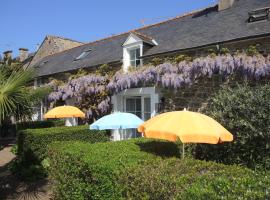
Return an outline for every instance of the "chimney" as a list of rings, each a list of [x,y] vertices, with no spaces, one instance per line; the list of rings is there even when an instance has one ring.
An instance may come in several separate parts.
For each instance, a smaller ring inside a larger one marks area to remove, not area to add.
[[[5,59],[9,58],[12,59],[12,51],[10,50],[3,52],[4,58]]]
[[[218,7],[218,11],[221,11],[226,9],[231,8],[234,2],[234,0],[219,0]]]
[[[28,49],[24,48],[19,48],[19,61],[21,62],[28,58]]]

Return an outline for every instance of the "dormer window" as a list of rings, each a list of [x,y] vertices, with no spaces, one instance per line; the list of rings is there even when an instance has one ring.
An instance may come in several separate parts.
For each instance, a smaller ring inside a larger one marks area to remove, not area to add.
[[[126,40],[123,44],[123,70],[126,74],[129,70],[129,67],[138,67],[143,65],[143,53],[144,53],[152,47],[158,45],[156,41],[152,38],[141,33],[136,32],[132,31],[129,35]]]
[[[140,48],[137,48],[129,50],[130,60],[130,66],[135,67],[140,66],[141,62],[140,57]]]
[[[82,52],[79,56],[74,59],[75,61],[80,60],[86,57],[91,51],[91,49],[89,49],[87,50]]]

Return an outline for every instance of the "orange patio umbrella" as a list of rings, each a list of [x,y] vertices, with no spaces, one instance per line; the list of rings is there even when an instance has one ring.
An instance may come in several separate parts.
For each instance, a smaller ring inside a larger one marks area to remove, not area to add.
[[[61,118],[78,117],[83,118],[85,117],[85,113],[84,113],[79,109],[77,107],[71,106],[58,106],[60,107],[56,107],[47,112],[44,116],[45,119],[52,118]]]
[[[184,156],[184,143],[202,143],[215,144],[223,142],[229,142],[233,140],[233,135],[220,124],[212,118],[200,113],[188,111],[184,110],[185,111],[177,111],[164,113],[156,116],[145,122],[138,127],[138,131],[144,133],[145,137],[150,138],[165,139],[171,141],[175,141],[179,138],[183,144],[183,158]]]

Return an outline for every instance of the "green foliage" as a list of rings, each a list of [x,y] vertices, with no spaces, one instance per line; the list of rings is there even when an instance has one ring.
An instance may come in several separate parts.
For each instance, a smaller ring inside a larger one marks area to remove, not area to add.
[[[65,123],[64,120],[48,120],[44,121],[30,121],[17,123],[16,126],[17,131],[28,129],[33,129],[44,128],[57,127],[64,126]]]
[[[43,98],[51,93],[53,90],[52,88],[47,86],[42,86],[44,87],[39,87],[33,90],[32,88],[28,88],[28,93],[27,97],[29,102],[31,102],[32,106],[38,105]]]
[[[225,47],[221,48],[220,53],[222,54],[226,54],[230,53],[230,50],[227,48],[223,48]]]
[[[156,57],[152,59],[150,63],[155,66],[162,64],[164,61],[162,58]]]
[[[197,158],[211,160],[228,164],[242,164],[251,168],[262,167],[270,170],[270,114],[270,85],[252,87],[245,85],[239,85],[235,88],[223,87],[216,96],[214,96],[204,112],[218,121],[234,135],[234,141],[230,143],[226,143],[218,145],[197,145]]]
[[[45,128],[53,127],[64,126],[64,120],[49,120],[47,121],[34,121],[20,122],[16,124],[5,123],[2,125],[0,125],[0,134],[2,137],[9,136],[15,136],[18,131],[26,129]]]
[[[137,166],[147,160],[159,159],[178,156],[180,155],[178,146],[174,143],[163,141],[157,141],[145,139],[132,139],[125,141],[90,144],[79,142],[71,142],[53,143],[49,148],[48,154],[50,161],[50,176],[55,184],[56,194],[57,199],[67,199],[71,200],[90,199],[121,199],[122,189],[124,186],[117,184],[118,176],[125,171],[127,167]]]
[[[16,144],[14,145],[13,145],[10,151],[14,154],[17,155],[18,151],[18,145]]]
[[[192,61],[192,57],[185,55],[179,55],[175,57],[174,56],[174,61],[175,63],[179,63],[183,61],[187,61],[188,62]]]
[[[191,159],[179,159],[179,146],[174,143],[163,141],[153,140],[141,138],[142,139],[133,139],[126,141],[89,144],[81,142],[59,142],[51,144],[48,151],[50,162],[50,176],[55,184],[55,197],[62,200],[93,199],[198,199],[268,199],[270,196],[270,176],[269,172],[256,172],[246,168],[238,166],[228,166],[212,162],[208,162]]]
[[[4,120],[11,115],[13,115],[18,119],[20,119],[31,112],[31,105],[28,98],[28,93],[26,87],[26,86],[31,80],[32,74],[33,76],[33,71],[31,70],[22,70],[13,71],[10,75],[7,70],[1,68],[0,73],[0,125]]]
[[[182,54],[179,55],[174,56],[162,57],[156,57],[151,60],[150,63],[151,64],[155,66],[157,66],[161,64],[166,62],[175,63],[179,63],[183,61],[190,62],[194,59],[190,56]]]
[[[101,76],[107,76],[111,77],[115,74],[116,70],[111,66],[108,64],[104,64],[100,66],[97,68],[97,69],[96,73]]]
[[[246,50],[246,54],[250,56],[253,56],[259,54],[259,51],[257,49],[257,45],[250,45]]]
[[[213,49],[208,49],[208,52],[211,57],[213,57],[217,56],[217,52]]]
[[[212,162],[208,162],[189,159],[180,160],[178,159],[169,159],[165,160],[159,160],[149,161],[139,166],[130,167],[121,173],[117,183],[123,188],[122,196],[126,199],[149,199],[153,200],[166,199],[200,200],[209,199],[217,200],[226,199],[255,199],[262,200],[270,198],[270,173],[260,173],[238,166],[228,166]]]
[[[46,158],[46,153],[48,145],[53,142],[58,141],[69,141],[73,140],[89,142],[89,143],[109,141],[109,138],[104,131],[95,131],[89,130],[89,126],[78,126],[76,127],[56,127],[50,128],[34,129],[30,129],[24,130],[19,132],[18,137],[18,151],[19,159],[26,165],[37,164],[41,164],[42,160]]]
[[[79,69],[76,74],[69,75],[69,80],[75,79],[86,75],[89,73],[87,71],[83,69]]]
[[[47,175],[47,174],[42,165],[37,164],[29,165],[24,165],[20,160],[16,159],[10,164],[9,169],[14,175],[21,180],[26,181],[32,182],[46,177]]]

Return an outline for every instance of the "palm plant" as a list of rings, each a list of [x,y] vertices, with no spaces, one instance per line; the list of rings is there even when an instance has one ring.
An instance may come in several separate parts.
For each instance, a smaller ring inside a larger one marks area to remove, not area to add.
[[[7,70],[5,68],[1,68],[3,69],[0,69],[0,125],[8,116],[13,116],[17,119],[19,119],[26,115],[30,113],[31,109],[31,105],[28,98],[29,90],[27,89],[27,85],[32,79],[33,74],[33,70],[25,70],[21,69],[12,71],[11,73]]]

